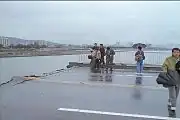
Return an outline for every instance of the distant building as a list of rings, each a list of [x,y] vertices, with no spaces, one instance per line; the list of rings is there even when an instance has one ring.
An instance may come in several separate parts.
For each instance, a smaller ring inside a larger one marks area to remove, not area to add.
[[[5,47],[7,47],[11,45],[17,46],[16,45],[20,44],[24,45],[35,44],[35,43],[41,46],[41,45],[45,45],[49,47],[55,47],[55,45],[59,45],[59,43],[49,42],[51,41],[39,40],[27,40],[14,37],[8,37],[0,36],[0,44],[1,44]]]
[[[47,46],[48,45],[47,41],[43,40],[35,40],[34,43],[36,43],[41,46],[42,45],[46,45]]]
[[[0,37],[0,44],[4,45],[2,46],[4,47],[8,47],[10,44],[9,39],[5,37],[1,36]]]

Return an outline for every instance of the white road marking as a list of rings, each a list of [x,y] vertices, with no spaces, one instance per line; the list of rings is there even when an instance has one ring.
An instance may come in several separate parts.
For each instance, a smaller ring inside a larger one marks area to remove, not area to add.
[[[149,78],[153,77],[157,78],[157,76],[152,76],[154,75],[150,76],[146,75],[139,76],[135,74],[128,75],[124,75],[120,74],[121,75],[112,75],[115,76],[128,77],[139,77],[146,78],[144,77]]]
[[[142,85],[128,84],[124,85],[122,84],[111,84],[99,82],[94,83],[90,82],[76,81],[78,82],[72,81],[57,81],[45,80],[42,80],[38,81],[34,81],[37,82],[43,82],[56,83],[63,84],[78,85],[86,85],[90,86],[105,87],[113,87],[128,88],[135,88],[139,87],[137,88],[142,88],[154,90],[165,90],[167,89],[163,87],[158,85],[156,86],[149,86],[145,85],[147,86]]]
[[[149,119],[164,120],[180,120],[180,118],[173,118],[158,116],[143,115],[137,114],[133,114],[123,113],[109,112],[100,111],[88,110],[79,109],[65,108],[60,108],[56,110],[60,111],[73,112],[83,113],[94,114],[105,115],[114,116],[118,116],[128,117],[137,118],[144,118]]]

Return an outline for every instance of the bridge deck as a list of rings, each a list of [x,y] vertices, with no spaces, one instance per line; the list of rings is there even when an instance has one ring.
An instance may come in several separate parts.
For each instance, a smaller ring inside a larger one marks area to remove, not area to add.
[[[125,72],[123,73],[115,71],[106,73],[105,71],[100,73],[96,72],[97,73],[91,72],[86,68],[78,68],[49,77],[44,79],[26,82],[15,86],[0,87],[1,97],[0,107],[1,115],[1,120],[58,120],[85,120],[83,119],[92,120],[101,120],[99,119],[108,120],[110,119],[115,120],[143,120],[141,119],[152,120],[153,115],[155,120],[161,119],[166,120],[168,115],[167,106],[167,99],[168,95],[167,90],[157,85],[155,81],[157,74],[155,73],[148,74],[148,73],[143,74],[143,76],[138,76],[134,73],[130,72]],[[177,116],[180,117],[180,106],[178,102],[177,112]],[[147,116],[140,116],[145,115]]]

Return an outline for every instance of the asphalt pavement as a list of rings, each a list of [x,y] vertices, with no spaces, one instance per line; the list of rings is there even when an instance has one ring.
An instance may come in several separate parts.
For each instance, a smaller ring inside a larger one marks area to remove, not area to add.
[[[39,80],[30,81],[20,84],[14,86],[10,85],[5,86],[0,88],[1,99],[0,100],[0,115],[1,120],[85,120],[83,119],[92,120],[111,120],[148,120],[161,119],[165,120],[168,115],[167,106],[168,91],[160,86],[157,85],[155,79],[156,81],[157,73],[146,73],[142,75],[137,75],[131,72],[119,72],[115,71],[111,72],[101,71],[93,71],[93,72],[86,68],[77,68],[64,72]],[[178,101],[177,110],[177,117],[180,117],[180,106]]]

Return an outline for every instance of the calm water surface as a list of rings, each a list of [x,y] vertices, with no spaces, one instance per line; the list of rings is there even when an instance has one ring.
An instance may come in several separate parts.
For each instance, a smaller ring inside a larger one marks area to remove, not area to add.
[[[1,82],[9,80],[13,76],[36,74],[41,74],[44,72],[50,72],[56,70],[56,69],[65,68],[69,61],[78,61],[78,58],[80,58],[76,55],[67,55],[63,56],[47,56],[29,57],[25,57],[7,58],[0,58],[0,78]]]

